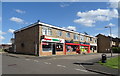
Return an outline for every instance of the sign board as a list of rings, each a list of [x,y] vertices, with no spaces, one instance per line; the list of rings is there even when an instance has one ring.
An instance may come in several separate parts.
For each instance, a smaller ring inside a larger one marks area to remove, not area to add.
[[[97,44],[94,44],[90,43],[91,46],[97,46]]]
[[[46,37],[46,35],[44,39],[42,39],[42,41],[49,42],[54,42],[61,43],[65,43],[65,40],[63,39],[51,37]]]

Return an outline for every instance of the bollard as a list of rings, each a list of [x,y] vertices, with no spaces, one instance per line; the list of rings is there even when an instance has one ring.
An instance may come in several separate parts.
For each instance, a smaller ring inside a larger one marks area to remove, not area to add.
[[[106,63],[107,57],[106,59],[106,54],[102,54],[102,63]]]

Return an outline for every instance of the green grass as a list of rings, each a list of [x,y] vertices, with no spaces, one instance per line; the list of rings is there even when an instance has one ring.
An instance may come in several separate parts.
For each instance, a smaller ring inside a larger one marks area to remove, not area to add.
[[[100,60],[99,63],[104,66],[105,66],[116,69],[120,69],[120,56],[116,56],[118,57],[114,57],[106,60],[108,61],[106,63],[102,63]]]

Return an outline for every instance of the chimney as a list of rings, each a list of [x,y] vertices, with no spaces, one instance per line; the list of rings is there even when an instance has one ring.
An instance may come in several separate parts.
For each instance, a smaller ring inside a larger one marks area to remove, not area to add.
[[[36,21],[39,22],[40,22],[40,20]]]

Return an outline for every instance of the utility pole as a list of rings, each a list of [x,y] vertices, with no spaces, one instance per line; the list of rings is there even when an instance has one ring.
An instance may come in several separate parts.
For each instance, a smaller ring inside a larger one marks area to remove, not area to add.
[[[110,46],[111,58],[112,56],[112,52],[113,54],[112,49],[112,35],[111,30],[111,26],[105,26],[105,28],[109,28],[110,30]]]

